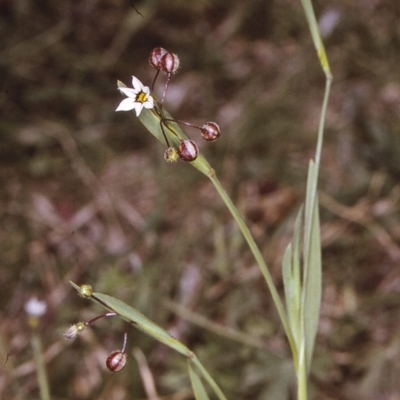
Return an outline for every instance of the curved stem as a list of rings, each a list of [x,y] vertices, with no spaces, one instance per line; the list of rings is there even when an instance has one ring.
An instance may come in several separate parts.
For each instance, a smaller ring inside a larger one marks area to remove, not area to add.
[[[286,312],[277,290],[275,286],[271,275],[261,253],[254,239],[236,207],[222,186],[215,174],[209,176],[209,178],[218,192],[227,207],[231,213],[243,235],[256,261],[267,284],[281,320],[290,345],[296,366],[298,360],[298,356],[293,336],[289,324]]]
[[[199,369],[204,378],[213,390],[214,392],[220,400],[227,400],[227,399],[217,384],[195,355],[193,355],[193,357],[188,359]]]
[[[177,119],[164,119],[164,121],[176,122],[177,123],[190,127],[195,128],[200,130],[202,129],[201,127],[185,121]]]

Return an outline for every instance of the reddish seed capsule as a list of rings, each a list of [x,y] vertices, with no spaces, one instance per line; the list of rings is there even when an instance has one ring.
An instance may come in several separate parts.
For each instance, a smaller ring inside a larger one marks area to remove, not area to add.
[[[114,373],[119,372],[125,367],[127,360],[127,358],[126,353],[119,351],[113,351],[108,357],[106,361],[106,365],[108,369]]]
[[[161,71],[168,74],[175,74],[177,71],[180,65],[179,57],[175,54],[167,52],[166,54],[162,56],[160,61]]]
[[[214,122],[206,122],[201,128],[201,133],[204,140],[209,141],[215,141],[220,135],[220,129],[218,125]]]
[[[150,65],[156,69],[161,69],[161,58],[169,52],[165,49],[160,47],[156,47],[158,48],[153,49],[151,53],[150,52],[149,61]]]
[[[190,140],[185,140],[180,143],[180,144],[178,148],[178,154],[180,158],[184,161],[189,162],[194,161],[197,157],[199,153],[199,150],[197,145],[194,141]]]

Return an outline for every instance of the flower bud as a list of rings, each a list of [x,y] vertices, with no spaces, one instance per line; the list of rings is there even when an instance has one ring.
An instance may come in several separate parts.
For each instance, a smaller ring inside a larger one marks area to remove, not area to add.
[[[153,49],[151,53],[150,52],[149,61],[150,65],[156,69],[161,69],[161,58],[169,52],[165,49],[160,47],[156,47],[158,48]]]
[[[172,163],[177,161],[178,157],[178,153],[176,149],[176,148],[172,147],[168,147],[164,154],[164,158],[168,163]]]
[[[178,154],[180,158],[184,161],[189,162],[194,161],[197,157],[199,153],[199,150],[197,145],[194,141],[190,140],[183,140],[180,144],[178,148]]]
[[[86,298],[90,298],[92,294],[92,288],[90,285],[86,284],[79,286],[79,288],[78,293],[80,297]]]
[[[67,339],[74,339],[79,333],[83,331],[86,327],[85,323],[81,322],[78,323],[73,325],[64,333],[64,337]]]
[[[168,74],[175,74],[177,71],[180,65],[179,57],[175,54],[167,52],[166,54],[162,56],[160,61],[161,71]]]
[[[218,125],[214,122],[206,122],[201,128],[201,133],[204,140],[209,141],[215,141],[220,135],[220,129]]]
[[[127,358],[126,353],[119,351],[114,351],[107,357],[106,364],[107,368],[112,372],[119,372],[125,367],[127,360]]]

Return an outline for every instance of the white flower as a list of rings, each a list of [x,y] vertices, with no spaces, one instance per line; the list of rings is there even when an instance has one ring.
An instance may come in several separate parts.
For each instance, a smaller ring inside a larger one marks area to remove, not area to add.
[[[68,339],[74,339],[79,333],[83,331],[86,327],[85,323],[81,322],[78,323],[73,325],[64,333],[64,337]]]
[[[123,85],[119,85],[118,91],[119,90],[128,97],[119,104],[119,105],[116,111],[129,111],[134,109],[136,111],[136,115],[139,116],[143,108],[150,109],[154,107],[154,100],[150,93],[149,87],[143,85],[136,77],[132,76],[132,83],[133,89],[125,87]]]
[[[27,314],[32,317],[40,317],[45,313],[47,309],[47,305],[46,302],[38,300],[36,297],[32,297],[24,304],[24,309]]]

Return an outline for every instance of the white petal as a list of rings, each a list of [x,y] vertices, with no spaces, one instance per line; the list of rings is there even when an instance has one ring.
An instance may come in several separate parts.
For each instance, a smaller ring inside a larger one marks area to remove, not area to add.
[[[135,90],[130,88],[124,88],[122,87],[118,89],[121,93],[125,94],[128,97],[137,99],[136,98],[136,94],[137,96],[138,91]]]
[[[129,111],[135,109],[137,103],[131,98],[127,98],[123,100],[122,100],[118,107],[117,107],[116,111]]]
[[[140,80],[139,80],[134,76],[132,76],[132,84],[133,88],[137,91],[135,92],[139,92],[143,89],[143,85]]]
[[[144,103],[144,107],[148,109],[154,108],[154,100],[152,96],[149,96],[147,101]]]
[[[143,105],[145,104],[136,102],[134,107],[136,112],[137,117],[139,116],[143,108]]]

